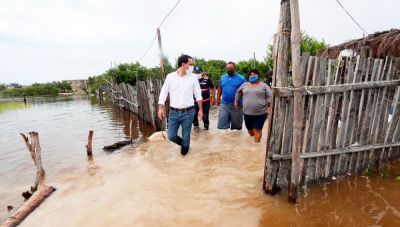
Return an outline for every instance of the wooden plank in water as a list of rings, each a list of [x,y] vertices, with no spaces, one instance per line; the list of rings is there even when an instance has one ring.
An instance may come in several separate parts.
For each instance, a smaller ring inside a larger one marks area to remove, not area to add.
[[[361,137],[360,139],[361,134],[363,118],[365,117],[365,114],[368,110],[365,108],[367,100],[366,101],[367,89],[363,89],[361,92],[359,100],[358,111],[358,115],[356,125],[354,129],[355,131],[354,136],[355,136],[354,140],[361,144]],[[372,71],[373,63],[373,58],[367,58],[366,62],[362,71],[362,74],[361,81],[368,82],[370,79],[370,75]],[[355,166],[355,172],[358,173],[364,168],[363,163],[364,165],[364,159],[365,155],[363,154],[357,154]]]
[[[338,102],[337,94],[333,93],[328,95],[331,96],[326,100],[328,105],[328,110],[326,126],[326,132],[324,144],[324,150],[328,150],[333,148],[332,142],[336,136],[333,132],[337,125],[334,125]],[[330,79],[328,80],[329,84],[327,85],[335,85],[339,82],[339,78],[341,74],[341,68],[342,60],[336,61],[331,61],[329,68]],[[325,172],[324,176],[327,177],[333,174],[331,171],[332,160],[336,157],[328,156],[326,160],[327,160],[325,168]],[[336,73],[334,67],[336,62]]]
[[[367,101],[366,102],[366,113],[364,116],[361,127],[360,136],[360,144],[363,145],[370,143],[369,134],[370,130],[372,127],[372,118],[374,111],[373,109],[374,105],[374,100],[376,101],[377,98],[375,94],[375,89],[368,89],[366,97]],[[380,60],[378,59],[374,59],[373,61],[373,65],[371,74],[370,79],[371,82],[375,81],[377,77],[378,67],[379,69]],[[370,152],[365,152],[364,155],[363,160],[362,167],[365,168],[369,165],[369,160]]]
[[[347,91],[343,93],[343,99],[341,111],[341,118],[339,131],[338,136],[336,142],[336,146],[337,148],[341,148],[345,147],[346,143],[346,137],[347,127],[346,122],[347,124],[347,119],[349,116],[347,115],[349,106],[349,91],[348,93]],[[336,172],[339,174],[342,174],[346,172],[347,164],[347,155],[344,155],[340,154],[339,156],[337,168]],[[348,84],[352,81],[353,69],[353,58],[349,57],[347,64],[347,71],[345,79],[345,83]]]
[[[316,151],[321,151],[322,143],[324,139],[325,133],[324,133],[326,125],[325,126],[325,121],[327,109],[325,103],[325,95],[317,95],[317,103],[318,109],[316,109],[318,117],[315,118],[316,122],[313,126],[317,126],[313,134],[314,142],[312,139],[312,146],[314,146]],[[327,77],[327,63],[328,63],[326,58],[320,58],[320,65],[318,74],[319,78],[319,86],[325,86]],[[323,165],[325,161],[324,157],[316,158],[316,171],[314,176],[315,180],[319,180],[323,176],[324,170]],[[316,145],[313,144],[315,141]]]
[[[6,220],[1,226],[2,227],[12,227],[21,224],[24,219],[31,213],[48,197],[56,190],[54,187],[41,185],[38,188],[33,194],[22,206],[22,207],[17,210],[16,213]]]
[[[359,91],[352,91],[351,90],[350,95],[349,107],[347,115],[349,116],[347,120],[347,128],[348,128],[346,137],[350,138],[349,139],[347,146],[351,145],[356,142],[355,139],[357,132],[358,115],[359,99]],[[365,59],[358,55],[356,65],[353,78],[352,83],[357,83],[361,82],[362,76],[362,72],[365,66]],[[352,154],[348,155],[349,159],[348,168],[348,173],[354,173],[355,171],[355,163],[357,159],[356,154]]]
[[[314,104],[313,99],[312,97],[308,97],[306,108],[304,108],[305,114],[306,112],[304,119],[305,120],[304,124],[304,128],[302,149],[302,153],[305,153],[310,152],[311,135],[312,131],[313,117],[315,113],[314,108]],[[306,72],[306,83],[303,84],[306,85],[312,85],[312,81],[314,76],[313,74],[314,68],[317,63],[318,59],[317,57],[310,57],[309,59],[308,66]],[[309,165],[309,160],[305,159],[302,159],[301,163],[301,167],[302,171],[301,180],[300,184],[302,185],[306,183],[307,180],[308,182],[308,177],[307,177],[310,173],[310,171],[308,167]]]

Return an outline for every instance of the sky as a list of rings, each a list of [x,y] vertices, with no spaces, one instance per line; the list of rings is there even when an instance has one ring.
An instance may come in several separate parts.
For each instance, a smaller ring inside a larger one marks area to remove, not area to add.
[[[152,42],[161,21],[178,0],[15,0],[11,1],[0,0],[0,83],[16,82],[26,85],[35,82],[46,82],[70,79],[81,79],[100,74],[110,68],[111,62],[123,63],[140,61],[145,66],[152,67],[159,64],[159,53],[156,41],[146,56],[141,58]],[[165,54],[173,64],[178,56],[183,53],[207,59],[221,59],[227,61],[238,61],[252,59],[254,51],[258,60],[262,60],[266,54],[266,45],[272,42],[272,37],[276,33],[278,24],[280,0],[181,0],[179,4],[163,24],[161,28],[162,43]],[[350,19],[334,0],[299,0],[301,30],[318,39],[324,39],[329,45],[335,45],[351,39],[363,37],[363,33]],[[368,33],[400,27],[399,0],[340,0],[344,6]]]

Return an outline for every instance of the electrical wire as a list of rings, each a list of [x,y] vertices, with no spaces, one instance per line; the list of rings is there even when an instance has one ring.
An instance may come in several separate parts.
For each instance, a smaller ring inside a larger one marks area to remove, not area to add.
[[[339,0],[336,0],[336,1],[339,5],[346,13],[351,19],[363,32],[364,33],[368,35],[370,34],[355,20],[351,15],[344,7]]]
[[[139,58],[138,58],[137,62],[139,62],[149,53],[155,42],[157,37],[157,33],[156,33],[150,45],[146,50],[143,55]],[[182,0],[178,0],[175,4],[163,19],[157,28],[159,29],[163,24],[170,14],[171,14],[181,1]]]

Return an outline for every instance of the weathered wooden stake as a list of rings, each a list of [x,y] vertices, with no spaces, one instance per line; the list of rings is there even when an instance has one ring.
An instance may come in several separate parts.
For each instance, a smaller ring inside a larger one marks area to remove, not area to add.
[[[293,81],[295,89],[294,96],[294,112],[292,153],[292,161],[291,178],[291,182],[289,188],[289,201],[295,203],[297,199],[300,173],[300,164],[301,142],[301,135],[303,118],[302,103],[302,93],[299,89],[302,85],[302,78],[300,72],[300,49],[301,39],[300,26],[299,5],[298,0],[290,0],[291,22],[292,31],[291,35],[292,65]]]
[[[27,136],[24,135],[26,134],[20,133],[20,134],[23,138],[27,148],[31,155],[33,161],[37,169],[37,174],[35,182],[31,189],[32,192],[36,191],[39,185],[43,183],[45,176],[45,172],[42,166],[41,153],[41,148],[39,140],[39,136],[37,132],[33,131],[29,133],[29,134],[31,142],[29,142],[29,140]]]
[[[266,193],[274,194],[277,188],[276,181],[276,174],[278,174],[279,170],[278,162],[274,162],[267,157],[272,153],[280,153],[281,142],[282,137],[276,135],[283,129],[283,124],[272,125],[274,121],[279,122],[284,122],[286,110],[286,100],[282,99],[273,95],[270,108],[267,126],[266,164],[266,167],[264,173],[264,178],[263,187]],[[273,55],[274,62],[273,75],[273,86],[282,87],[286,87],[288,84],[289,62],[290,34],[290,17],[289,0],[282,0],[281,2],[280,17],[277,34],[274,38]]]
[[[129,127],[130,125],[129,130],[129,134],[130,142],[132,142],[132,138],[133,140],[132,135],[132,119],[130,119],[130,123]]]
[[[1,224],[1,227],[13,227],[18,225],[32,212],[48,197],[53,193],[56,189],[52,187],[41,185],[37,190],[22,206],[22,207],[17,210],[15,214],[6,220],[5,220],[3,224]]]
[[[88,158],[89,157],[93,156],[92,155],[92,144],[93,134],[93,130],[90,130],[88,136],[88,144],[86,145],[87,151]]]
[[[166,77],[165,66],[164,62],[164,58],[162,46],[161,39],[160,29],[158,28],[157,27],[157,32],[158,42],[160,53],[160,63],[162,74],[162,78],[165,79]]]

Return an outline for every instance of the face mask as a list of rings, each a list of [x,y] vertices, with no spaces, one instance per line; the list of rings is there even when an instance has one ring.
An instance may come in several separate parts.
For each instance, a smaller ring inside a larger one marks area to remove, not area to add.
[[[258,81],[259,77],[258,75],[254,75],[250,77],[249,80],[250,83],[256,83]]]
[[[188,73],[192,73],[194,68],[194,66],[189,66],[189,69],[187,71]]]
[[[227,74],[230,76],[234,76],[235,75],[235,71],[231,69],[229,70],[227,70]]]
[[[202,74],[200,73],[201,74],[196,74],[198,79],[201,79],[202,78]]]

